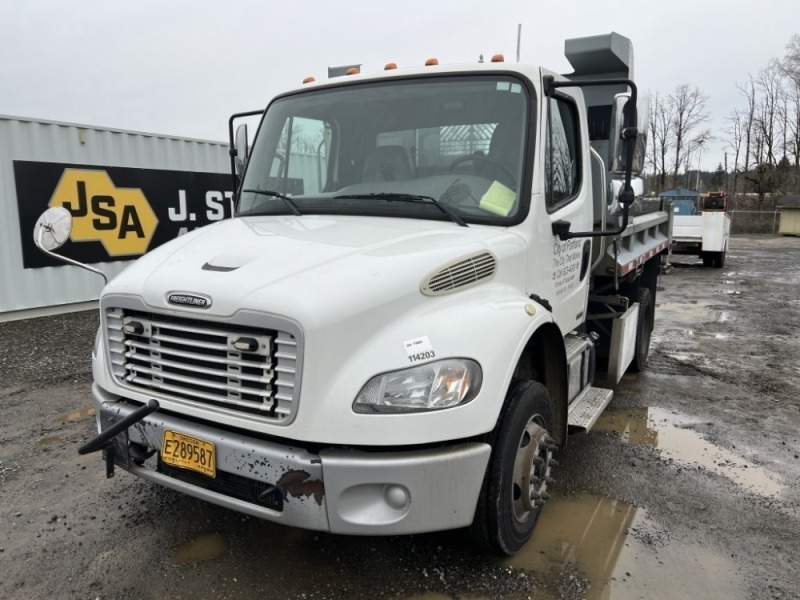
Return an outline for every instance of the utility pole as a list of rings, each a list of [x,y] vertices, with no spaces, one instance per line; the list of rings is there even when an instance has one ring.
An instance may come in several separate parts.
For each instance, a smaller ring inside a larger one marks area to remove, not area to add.
[[[517,38],[516,55],[516,62],[519,63],[520,61],[520,51],[521,31],[522,25],[518,24]]]
[[[724,160],[725,182],[725,189],[729,197],[733,196],[732,195],[729,189],[729,185],[728,166],[727,152],[724,153]]]
[[[703,144],[701,143],[699,144],[698,153],[698,167],[696,181],[696,191],[700,193],[700,168]]]
[[[686,144],[687,151],[686,152],[686,180],[685,187],[687,190],[690,189],[690,161],[692,145],[691,141]],[[678,187],[677,183],[675,187]],[[677,171],[676,174],[677,177]]]

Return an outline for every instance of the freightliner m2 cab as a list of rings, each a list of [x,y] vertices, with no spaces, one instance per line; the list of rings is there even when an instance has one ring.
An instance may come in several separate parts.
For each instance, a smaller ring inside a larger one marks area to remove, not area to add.
[[[670,215],[663,211],[629,219],[628,206],[640,189],[644,126],[638,121],[630,41],[616,34],[567,41],[566,52],[576,72],[563,76],[538,67],[500,62],[453,67],[435,66],[352,75],[309,84],[275,98],[265,110],[252,145],[237,143],[242,172],[234,218],[190,232],[150,252],[105,286],[100,302],[101,326],[94,351],[93,396],[100,435],[80,450],[103,450],[109,474],[117,466],[153,482],[244,513],[286,525],[343,534],[392,535],[467,527],[488,550],[511,555],[525,544],[548,497],[556,462],[553,457],[570,432],[589,430],[613,394],[595,383],[615,384],[626,370],[644,368],[652,328],[660,256],[669,245]],[[55,229],[45,216],[38,226],[49,234]]]

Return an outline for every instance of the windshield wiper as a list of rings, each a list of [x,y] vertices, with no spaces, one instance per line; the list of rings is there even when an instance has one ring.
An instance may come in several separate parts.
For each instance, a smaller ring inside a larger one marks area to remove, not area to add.
[[[275,197],[283,200],[287,207],[289,207],[295,216],[303,216],[296,204],[291,197],[273,190],[251,189],[242,189],[241,193],[247,192],[271,197]]]
[[[403,193],[390,193],[384,192],[382,193],[344,194],[334,196],[334,199],[384,199],[390,202],[395,201],[421,203],[431,203],[460,226],[467,227],[467,223],[456,213],[451,209],[432,196]]]

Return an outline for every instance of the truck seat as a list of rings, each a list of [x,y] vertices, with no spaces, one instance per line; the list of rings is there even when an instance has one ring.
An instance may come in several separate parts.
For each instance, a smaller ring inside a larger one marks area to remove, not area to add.
[[[363,179],[364,182],[386,182],[406,180],[413,178],[413,167],[408,153],[405,148],[399,145],[377,146],[366,160]]]
[[[520,127],[516,127],[506,123],[498,123],[493,132],[490,144],[488,155],[489,159],[506,167],[513,173],[517,172],[520,158],[522,135],[522,131]]]

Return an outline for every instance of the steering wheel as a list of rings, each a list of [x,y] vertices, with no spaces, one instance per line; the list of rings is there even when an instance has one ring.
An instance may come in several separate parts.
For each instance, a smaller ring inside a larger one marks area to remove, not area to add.
[[[480,163],[487,166],[494,171],[494,175],[502,175],[499,179],[505,183],[510,184],[510,187],[516,189],[516,178],[511,170],[506,166],[485,156],[477,154],[470,154],[455,159],[449,166],[449,171],[455,171],[457,166],[465,162],[470,162]]]

